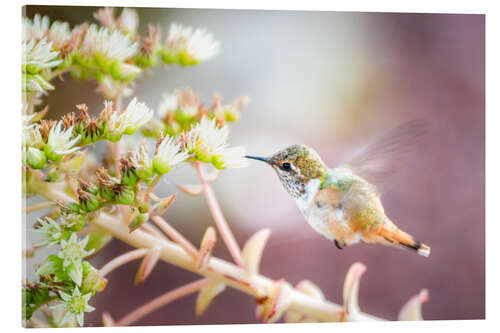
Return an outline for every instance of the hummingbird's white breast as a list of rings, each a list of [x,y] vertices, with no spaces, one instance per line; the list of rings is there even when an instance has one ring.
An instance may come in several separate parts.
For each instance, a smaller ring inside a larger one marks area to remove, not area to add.
[[[362,236],[358,233],[352,233],[349,227],[344,209],[340,206],[334,208],[330,205],[318,204],[318,201],[314,199],[317,195],[320,187],[320,179],[311,179],[306,185],[304,194],[299,197],[295,198],[296,203],[308,223],[314,230],[330,240],[338,240],[345,244],[353,244],[359,242]]]
[[[310,226],[317,232],[329,239],[333,239],[333,238],[329,231],[328,224],[328,212],[326,209],[318,207],[313,203],[314,198],[319,190],[321,181],[318,179],[311,179],[306,185],[304,194],[296,198],[295,197],[296,204]]]

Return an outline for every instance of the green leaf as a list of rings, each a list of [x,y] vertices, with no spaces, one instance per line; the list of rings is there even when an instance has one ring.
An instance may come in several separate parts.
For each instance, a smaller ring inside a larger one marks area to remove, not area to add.
[[[95,251],[91,254],[94,255],[99,251],[113,239],[112,235],[101,230],[97,230],[89,234],[89,239],[85,248],[86,251],[90,251],[92,248]]]

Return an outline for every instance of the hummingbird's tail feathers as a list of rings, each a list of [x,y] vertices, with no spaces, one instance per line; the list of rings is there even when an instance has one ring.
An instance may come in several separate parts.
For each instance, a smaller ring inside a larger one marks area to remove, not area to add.
[[[391,227],[383,227],[379,230],[378,234],[382,237],[387,241],[395,245],[397,245],[411,249],[415,251],[419,254],[426,257],[430,256],[431,249],[429,246],[419,241],[413,239],[411,235],[397,228]]]

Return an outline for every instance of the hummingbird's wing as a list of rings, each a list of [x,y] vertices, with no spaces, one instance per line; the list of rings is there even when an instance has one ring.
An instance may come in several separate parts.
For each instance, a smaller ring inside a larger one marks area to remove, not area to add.
[[[391,180],[404,168],[404,156],[415,149],[428,131],[428,122],[422,119],[416,119],[404,123],[387,133],[371,144],[367,146],[364,150],[344,165],[350,168],[356,174],[377,187],[378,191],[384,192],[389,187]]]

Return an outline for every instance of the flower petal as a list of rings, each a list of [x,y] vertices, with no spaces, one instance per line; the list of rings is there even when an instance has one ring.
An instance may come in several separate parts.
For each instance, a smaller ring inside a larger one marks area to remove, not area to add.
[[[203,287],[198,294],[196,302],[195,311],[196,315],[199,316],[203,314],[211,303],[215,297],[225,290],[226,286],[225,284],[216,281],[212,281]]]
[[[360,311],[358,303],[358,295],[360,278],[366,270],[366,266],[358,262],[352,265],[349,270],[346,277],[344,284],[343,292],[344,312],[347,320],[352,321],[356,321],[356,316]]]
[[[209,226],[207,229],[202,239],[200,246],[199,256],[197,264],[198,268],[203,269],[208,265],[208,262],[211,256],[212,251],[216,243],[216,233],[213,227]]]
[[[159,259],[161,251],[161,246],[156,246],[151,248],[145,256],[141,263],[136,275],[135,282],[137,284],[144,282],[145,280],[150,274],[157,263]]]
[[[111,327],[115,325],[115,321],[111,315],[107,312],[104,312],[102,315],[102,322],[104,327]]]
[[[398,316],[398,320],[403,321],[419,321],[423,319],[421,311],[422,304],[428,301],[429,297],[427,289],[422,289],[419,294],[412,297],[402,308]]]
[[[262,229],[251,236],[245,244],[243,250],[242,255],[247,267],[248,272],[251,274],[258,274],[260,262],[263,252],[264,248],[269,237],[271,233],[270,229]]]
[[[187,194],[193,196],[197,196],[201,194],[202,192],[202,186],[199,184],[177,184],[176,186],[182,191]]]

